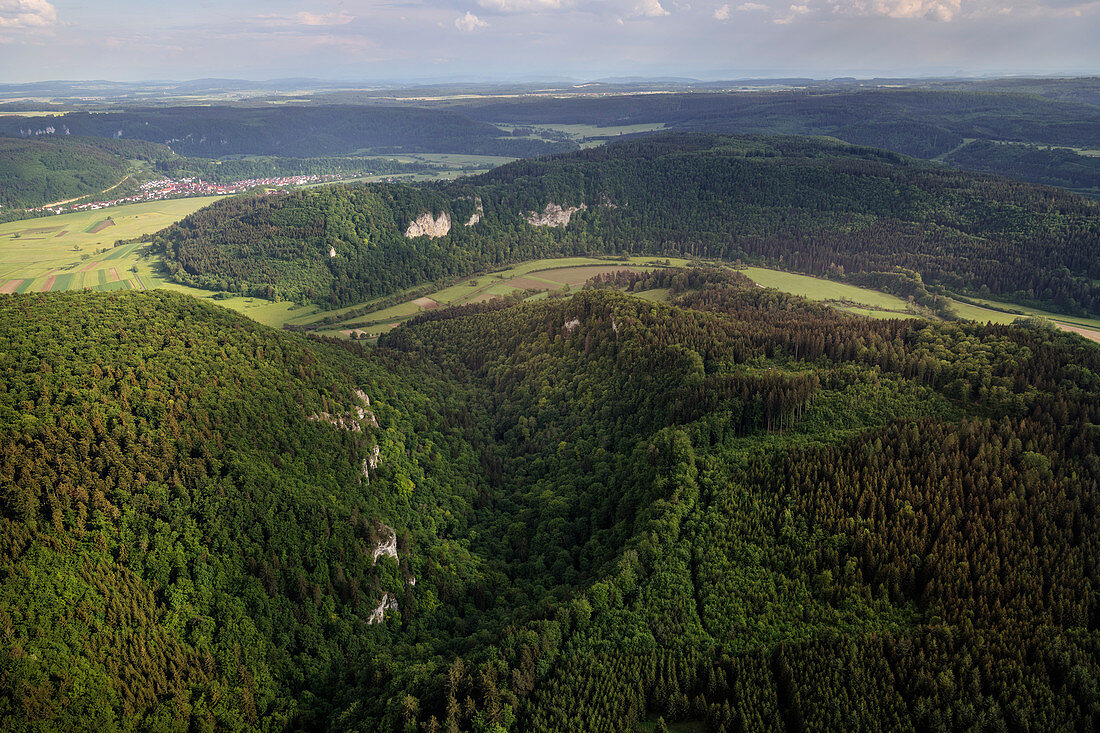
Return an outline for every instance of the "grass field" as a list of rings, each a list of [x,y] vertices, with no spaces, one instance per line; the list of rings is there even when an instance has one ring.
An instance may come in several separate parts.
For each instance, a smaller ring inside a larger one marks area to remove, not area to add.
[[[772,288],[818,301],[861,315],[879,318],[896,318],[919,317],[903,299],[878,291],[819,278],[766,268],[750,267],[741,271],[760,286]]]
[[[1092,318],[1059,314],[1049,311],[1013,304],[984,299],[968,298],[974,302],[988,307],[968,306],[979,311],[996,313],[1003,318],[1007,316],[1008,320],[997,320],[993,322],[1010,322],[1020,317],[1034,316],[1048,319],[1059,323],[1093,329],[1100,329],[1100,318]],[[955,302],[965,307],[967,304]]]
[[[140,264],[142,257],[137,244],[114,247],[116,240],[134,238],[155,232],[214,201],[218,197],[201,197],[135,204],[37,219],[0,223],[0,291],[10,288],[12,281],[23,280],[15,288],[15,292],[40,292],[48,285],[51,290],[122,287],[115,283],[136,280],[131,268]],[[112,269],[118,275],[117,279],[108,277]]]
[[[643,123],[641,124],[610,126],[602,126],[582,124],[563,124],[537,125],[536,128],[543,128],[565,133],[575,138],[608,138],[623,135],[651,132],[665,129],[665,123]]]
[[[619,260],[612,260],[582,257],[557,258],[525,262],[502,271],[470,277],[433,293],[428,298],[434,305],[423,302],[423,297],[359,316],[352,316],[321,331],[325,335],[339,336],[360,335],[372,337],[389,330],[424,310],[481,302],[497,297],[512,295],[516,292],[540,291],[529,297],[535,299],[546,297],[546,293],[578,287],[597,274],[622,270],[642,271],[661,265],[666,261],[673,266],[684,266],[688,261],[681,259],[645,256]],[[288,323],[307,326],[334,312],[319,312],[291,318]],[[667,291],[648,291],[657,294],[653,299],[667,298]],[[348,313],[362,306],[353,306],[334,313]]]
[[[1047,319],[1060,329],[1078,334],[1089,340],[1100,343],[1100,319],[1064,315],[1018,305],[986,300],[976,301],[992,306],[988,308],[952,300],[952,306],[960,317],[975,321],[999,324],[1013,323],[1017,318],[1036,317]],[[1013,313],[1007,312],[1008,309],[1019,312]]]

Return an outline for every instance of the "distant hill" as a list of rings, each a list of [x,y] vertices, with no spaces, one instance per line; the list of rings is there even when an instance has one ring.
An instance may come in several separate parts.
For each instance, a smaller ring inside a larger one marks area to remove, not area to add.
[[[927,159],[941,157],[970,141],[1008,141],[1032,145],[1100,149],[1100,113],[1094,85],[1085,80],[1069,80],[1061,84],[1049,79],[996,85],[961,82],[941,88],[859,89],[778,92],[627,95],[585,99],[530,99],[463,102],[452,107],[477,119],[520,124],[583,124],[612,126],[659,122],[677,130],[732,134],[796,134],[829,135],[854,144],[868,145]],[[1066,163],[1040,155],[1010,163],[994,151],[976,148],[950,161],[962,168],[992,172],[1041,183],[1064,185]],[[1096,162],[1086,158],[1078,164],[1095,171]]]
[[[1058,190],[965,173],[888,152],[817,138],[720,136],[671,133],[548,158],[518,161],[472,179],[415,188],[401,184],[327,187],[289,196],[227,200],[192,215],[155,237],[176,279],[196,286],[340,306],[356,303],[421,283],[470,274],[504,263],[544,256],[603,253],[649,253],[766,261],[805,272],[859,278],[866,284],[899,266],[920,275],[927,285],[1049,305],[1061,310],[1094,313],[1100,308],[1100,203]],[[405,236],[411,223],[426,215],[433,222],[445,218],[448,225],[440,238]]]
[[[0,137],[0,205],[6,208],[20,208],[38,206],[97,193],[119,184],[128,174],[135,162],[152,163],[175,156],[167,147],[138,141],[73,137],[52,135],[45,138]]]
[[[0,134],[29,137],[44,135],[49,127],[61,134],[148,141],[168,145],[180,155],[214,158],[232,155],[273,155],[287,157],[312,157],[370,153],[435,152],[497,155],[520,157],[570,150],[575,145],[512,137],[493,126],[450,111],[407,108],[337,106],[307,107],[287,106],[257,108],[198,106],[99,113],[76,112],[54,117],[0,117]]]

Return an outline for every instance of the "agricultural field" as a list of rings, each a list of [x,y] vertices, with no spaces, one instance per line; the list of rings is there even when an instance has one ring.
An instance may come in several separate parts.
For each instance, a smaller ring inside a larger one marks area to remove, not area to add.
[[[0,292],[31,292],[84,289],[110,290],[127,288],[138,289],[157,286],[146,273],[133,272],[143,259],[141,244],[131,244],[115,247],[115,242],[152,233],[211,203],[218,197],[201,197],[142,203],[0,224]]]
[[[604,144],[610,139],[624,135],[646,133],[660,131],[666,128],[665,123],[645,123],[639,124],[602,126],[587,124],[547,124],[531,125],[527,124],[495,123],[504,130],[511,130],[517,127],[534,129],[533,137],[550,140],[555,138],[539,134],[541,130],[558,133],[564,133],[584,148],[595,147]]]

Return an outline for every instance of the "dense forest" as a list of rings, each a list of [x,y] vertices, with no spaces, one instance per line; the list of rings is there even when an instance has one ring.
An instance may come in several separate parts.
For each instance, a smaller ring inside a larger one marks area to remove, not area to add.
[[[1100,157],[1094,153],[1085,155],[1071,149],[1054,147],[1046,148],[1028,144],[999,143],[983,140],[975,140],[953,151],[944,158],[946,162],[964,169],[980,172],[1004,175],[1048,185],[1059,186],[1100,199]]]
[[[27,139],[0,136],[0,208],[31,207],[95,194],[119,184],[130,172],[132,162],[152,163],[172,153],[167,148],[138,141],[120,141],[91,138],[56,137]]]
[[[892,153],[821,138],[665,134],[546,158],[517,161],[480,176],[433,186],[394,184],[332,186],[289,195],[225,200],[190,216],[154,237],[172,275],[181,282],[210,289],[343,307],[424,283],[471,274],[504,263],[559,254],[676,254],[690,257],[761,261],[786,268],[866,283],[868,277],[902,268],[918,275],[928,287],[996,297],[1076,313],[1100,313],[1100,203],[1059,190],[966,173]],[[409,225],[424,214],[449,220],[446,236],[405,237]],[[540,226],[558,208],[568,210],[560,226]]]
[[[375,349],[278,332],[199,300],[167,292],[42,294],[0,297],[0,725],[12,731],[309,729],[411,731],[634,731],[645,721],[713,730],[1090,730],[1100,719],[1100,525],[1100,349],[1075,336],[1032,325],[1009,327],[866,320],[762,288],[729,271],[697,269],[604,277],[573,297],[510,305],[502,301],[424,314],[384,337]],[[654,304],[629,294],[668,287],[673,304]]]
[[[197,177],[203,180],[218,183],[234,183],[242,180],[310,175],[371,175],[421,173],[433,170],[433,166],[425,162],[403,161],[395,158],[342,156],[336,157],[294,158],[263,156],[217,160],[177,156],[157,161],[156,168],[158,173],[174,178],[187,177]]]
[[[494,126],[451,111],[373,106],[267,107],[194,106],[106,112],[78,112],[49,117],[0,117],[0,134],[15,136],[71,135],[140,140],[170,145],[179,155],[212,158],[234,155],[264,155],[286,157],[320,157],[358,154],[404,152],[408,153],[439,152],[496,155],[518,157],[546,154],[571,149],[573,144],[511,137]]]
[[[1039,145],[1100,149],[1100,108],[1094,87],[1079,80],[1061,86],[1049,80],[1020,80],[1019,84],[958,83],[959,89],[842,90],[728,94],[720,93],[624,95],[585,99],[530,99],[463,102],[450,107],[479,120],[528,124],[585,124],[610,126],[660,122],[675,130],[732,134],[792,134],[829,135],[854,144],[872,146],[927,159],[941,157],[969,141],[1016,142]],[[1011,176],[1034,182],[1058,185],[1050,170],[1052,161],[1034,158],[1009,162],[989,155],[973,167],[969,156],[959,156],[954,162],[962,168]]]

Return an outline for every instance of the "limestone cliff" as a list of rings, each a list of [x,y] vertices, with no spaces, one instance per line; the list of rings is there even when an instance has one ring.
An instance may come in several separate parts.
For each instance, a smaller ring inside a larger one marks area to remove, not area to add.
[[[533,226],[565,227],[570,222],[572,215],[578,211],[587,209],[586,205],[582,204],[578,207],[565,207],[550,202],[542,212],[530,212],[525,215],[525,220]]]
[[[418,216],[416,220],[410,223],[405,233],[406,238],[413,238],[421,236],[427,236],[431,238],[438,238],[447,235],[451,228],[451,220],[448,212],[442,212],[437,218],[433,219],[430,212],[425,212]]]

